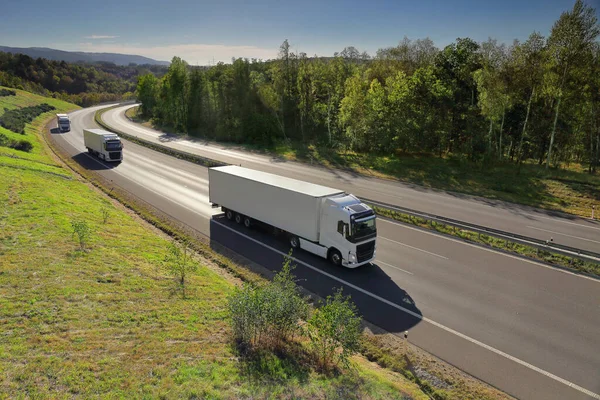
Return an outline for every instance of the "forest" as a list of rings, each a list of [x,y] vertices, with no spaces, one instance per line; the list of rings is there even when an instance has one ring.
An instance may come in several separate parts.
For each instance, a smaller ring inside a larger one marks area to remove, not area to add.
[[[0,85],[24,90],[46,96],[50,96],[74,103],[85,107],[103,102],[119,100],[132,96],[135,90],[138,76],[148,73],[153,73],[160,77],[167,71],[165,66],[143,65],[117,66],[111,63],[101,62],[92,64],[76,63],[69,63],[62,61],[54,61],[41,58],[32,58],[26,55],[0,52]]]
[[[519,164],[525,160],[552,166],[573,162],[582,163],[590,173],[598,168],[600,157],[600,61],[599,28],[595,9],[578,0],[571,10],[565,11],[553,25],[548,38],[534,31],[526,40],[505,44],[492,39],[479,43],[469,38],[460,38],[439,50],[429,38],[412,40],[405,37],[396,47],[381,48],[372,56],[353,47],[347,47],[332,57],[308,57],[305,53],[293,54],[286,39],[281,46],[278,59],[268,61],[237,59],[208,68],[191,67],[180,58],[174,57],[166,74],[160,78],[151,72],[139,77],[136,90],[142,116],[182,133],[215,140],[271,146],[277,143],[312,143],[342,151],[348,150],[378,154],[406,152],[431,154],[441,157],[448,154],[460,155],[472,161],[486,163],[501,161]]]

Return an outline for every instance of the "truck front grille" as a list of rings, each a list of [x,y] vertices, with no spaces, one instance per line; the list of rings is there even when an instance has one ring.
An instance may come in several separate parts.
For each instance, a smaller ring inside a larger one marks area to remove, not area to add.
[[[116,160],[121,159],[121,152],[110,152],[110,159]]]
[[[375,248],[375,242],[374,240],[369,242],[361,244],[357,246],[357,260],[359,263],[371,259],[373,256]]]

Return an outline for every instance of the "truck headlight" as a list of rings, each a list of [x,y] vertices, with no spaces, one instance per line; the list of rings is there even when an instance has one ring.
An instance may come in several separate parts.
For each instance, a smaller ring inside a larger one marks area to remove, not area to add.
[[[356,255],[354,253],[350,252],[349,255],[349,263],[354,264],[352,263],[356,263]]]

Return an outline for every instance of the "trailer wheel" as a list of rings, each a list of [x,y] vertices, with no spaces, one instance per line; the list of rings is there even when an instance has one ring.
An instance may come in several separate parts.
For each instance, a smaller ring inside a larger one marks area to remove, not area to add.
[[[250,228],[252,225],[252,221],[250,217],[244,217],[243,221],[244,225],[246,228]]]
[[[227,209],[225,213],[226,218],[231,221],[232,220],[234,219],[234,212],[231,210]]]
[[[300,248],[300,242],[298,237],[294,235],[291,235],[289,239],[290,245],[293,249],[297,249]]]
[[[89,154],[93,154],[93,150],[91,148],[87,148],[87,150]]]
[[[243,220],[243,218],[241,214],[235,214],[235,222],[239,224],[241,224]]]
[[[336,266],[340,266],[342,263],[342,257],[340,252],[336,249],[331,249],[329,252],[328,257],[331,263],[335,265]]]

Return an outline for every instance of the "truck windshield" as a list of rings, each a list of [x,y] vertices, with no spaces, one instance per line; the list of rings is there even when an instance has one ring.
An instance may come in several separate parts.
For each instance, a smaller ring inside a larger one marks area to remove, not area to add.
[[[362,219],[356,220],[352,223],[352,232],[351,236],[353,241],[355,242],[359,240],[368,238],[372,237],[376,235],[376,218],[377,217],[373,216]]]
[[[106,150],[109,151],[120,150],[121,148],[121,142],[119,141],[107,141],[106,144]]]

